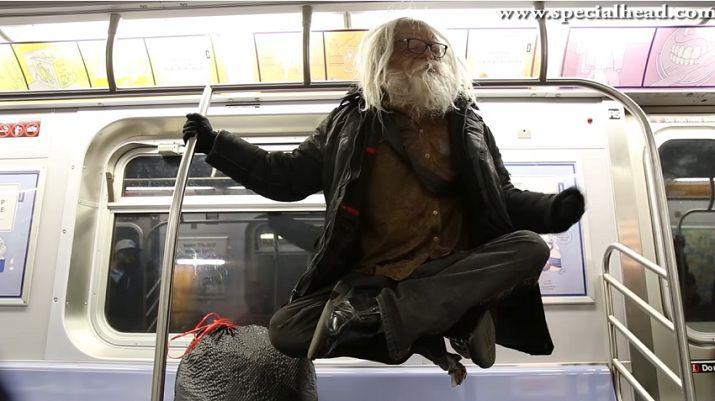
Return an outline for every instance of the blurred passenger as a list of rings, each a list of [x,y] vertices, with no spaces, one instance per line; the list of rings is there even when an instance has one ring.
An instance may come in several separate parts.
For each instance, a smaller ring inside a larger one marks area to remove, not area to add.
[[[107,289],[106,316],[111,326],[118,331],[127,332],[141,331],[143,320],[143,298],[144,294],[141,268],[139,259],[140,250],[132,239],[124,239],[117,242],[114,247],[109,273]]]
[[[291,301],[274,314],[269,327],[273,345],[288,356],[318,358],[348,356],[395,364],[401,363],[417,351],[450,372],[458,384],[464,377],[464,367],[446,350],[444,337],[448,337],[458,353],[484,368],[494,364],[496,343],[532,354],[551,354],[553,347],[546,322],[537,281],[550,251],[538,233],[563,232],[579,220],[584,211],[584,198],[578,189],[572,187],[556,195],[522,191],[512,185],[491,132],[477,112],[472,83],[445,36],[422,21],[402,17],[373,29],[362,41],[358,66],[359,88],[350,92],[317,128],[316,132],[291,153],[265,151],[226,130],[215,132],[206,117],[190,113],[184,128],[184,140],[197,136],[197,152],[207,153],[206,161],[251,190],[276,201],[296,201],[323,190],[327,205],[325,226],[309,268],[296,284]]]

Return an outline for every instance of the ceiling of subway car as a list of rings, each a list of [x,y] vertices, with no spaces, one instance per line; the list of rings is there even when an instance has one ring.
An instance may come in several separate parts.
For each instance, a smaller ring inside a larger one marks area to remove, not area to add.
[[[538,25],[535,20],[501,20],[495,15],[502,9],[532,9],[542,3],[545,9],[603,7],[624,4],[615,2],[443,1],[267,1],[125,1],[0,1],[0,71],[6,58],[14,74],[6,68],[0,79],[0,98],[17,100],[91,97],[104,95],[193,94],[200,92],[204,84],[231,86],[232,90],[295,90],[299,86],[334,90],[341,80],[349,81],[350,66],[338,71],[340,58],[332,57],[345,49],[345,59],[350,61],[360,35],[385,19],[406,14],[438,23],[452,35],[453,49],[459,49],[474,80],[535,78],[540,72],[542,55],[538,54]],[[621,75],[607,82],[639,98],[639,103],[653,105],[672,104],[675,96],[681,99],[676,103],[691,106],[709,106],[713,104],[713,85],[675,85],[663,89],[642,78],[652,70],[659,53],[646,51],[654,37],[673,28],[673,24],[615,20],[605,24],[601,21],[548,22],[549,53],[547,77],[552,78],[575,77],[608,80],[608,75],[598,78],[587,76],[591,71],[573,71],[584,57],[599,67],[605,63],[595,61],[613,53],[614,43],[645,43],[643,52],[630,52],[637,62],[629,61],[625,74],[634,71],[635,83],[620,81]],[[68,65],[65,71],[76,71],[79,78],[68,83],[52,76],[45,82],[34,77],[33,72],[38,61],[31,59],[33,52],[43,52]],[[171,73],[179,48],[186,62],[197,69],[191,73]],[[299,35],[304,26],[300,17],[310,16],[310,40]],[[111,68],[115,90],[110,90],[106,59],[109,52],[113,57]],[[662,2],[624,2],[635,7],[660,7]],[[110,16],[113,12],[120,16],[115,31],[110,35]],[[679,7],[704,7],[702,2],[676,2]],[[311,66],[303,67],[303,48],[308,56]],[[312,13],[300,13],[303,5],[312,5]],[[708,21],[694,21],[692,25],[713,25]],[[106,45],[109,36],[117,40],[111,46]],[[142,55],[138,61],[123,54]],[[271,65],[275,53],[283,56]],[[238,56],[243,54],[251,54],[250,61]],[[233,52],[239,43],[244,52]],[[306,69],[310,71],[310,78],[306,80]],[[584,56],[581,48],[590,49]]]
[[[96,13],[161,11],[170,11],[190,9],[204,9],[249,6],[277,6],[326,5],[387,4],[392,4],[401,8],[416,5],[423,7],[431,5],[437,6],[447,4],[454,5],[462,4],[473,7],[478,4],[478,8],[507,7],[531,8],[540,2],[526,1],[489,1],[485,0],[471,1],[444,1],[424,0],[402,1],[377,0],[349,1],[319,1],[314,0],[300,1],[269,0],[255,1],[237,0],[233,1],[146,1],[142,2],[128,1],[0,1],[0,18],[11,17],[40,16],[77,15]],[[610,4],[615,2],[589,2],[560,1],[556,2],[541,2],[547,7],[574,7],[592,4]],[[652,2],[642,2],[641,5],[646,6]]]
[[[215,8],[243,6],[288,5],[297,5],[306,4],[306,2],[288,1],[240,1],[233,1],[169,2],[163,1],[148,2],[120,1],[56,1],[0,1],[1,17],[47,16],[68,15],[77,15],[95,13],[150,11]]]

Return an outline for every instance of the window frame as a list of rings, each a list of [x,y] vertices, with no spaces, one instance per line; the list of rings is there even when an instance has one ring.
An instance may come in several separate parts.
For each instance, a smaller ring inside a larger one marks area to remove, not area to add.
[[[97,246],[94,253],[92,275],[90,287],[91,295],[89,308],[90,322],[98,336],[105,342],[112,346],[148,349],[155,347],[155,333],[134,333],[118,331],[109,324],[105,311],[113,238],[118,216],[130,214],[142,214],[169,213],[171,206],[171,196],[120,196],[125,170],[129,162],[138,157],[159,154],[159,145],[178,145],[179,154],[183,154],[183,142],[179,140],[158,140],[127,141],[116,147],[114,153],[109,155],[104,173],[111,173],[113,178],[111,184],[105,180],[103,202],[98,209]],[[283,211],[284,212],[326,212],[323,193],[316,193],[300,201],[290,203],[274,201],[258,195],[185,195],[182,212],[191,213],[209,212],[214,213]],[[281,136],[259,137],[244,136],[244,139],[267,150],[290,151],[296,148],[307,135],[293,135],[289,133]],[[187,347],[192,339],[187,336],[172,341],[170,347],[177,353]],[[111,202],[106,193],[110,185],[116,197]],[[171,336],[181,333],[170,333]]]

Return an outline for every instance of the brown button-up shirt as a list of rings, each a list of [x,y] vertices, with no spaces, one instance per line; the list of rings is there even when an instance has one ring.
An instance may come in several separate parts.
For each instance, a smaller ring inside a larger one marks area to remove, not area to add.
[[[362,213],[361,240],[362,260],[356,265],[356,270],[367,274],[384,275],[396,280],[401,280],[409,276],[418,266],[431,259],[440,258],[467,247],[466,227],[461,199],[457,195],[438,196],[429,191],[420,181],[410,164],[401,158],[383,138],[378,146],[365,203]],[[457,176],[456,166],[450,155],[450,143],[447,123],[444,119],[419,126],[410,118],[397,112],[395,117],[408,157],[412,163],[419,163],[444,179],[452,182]]]

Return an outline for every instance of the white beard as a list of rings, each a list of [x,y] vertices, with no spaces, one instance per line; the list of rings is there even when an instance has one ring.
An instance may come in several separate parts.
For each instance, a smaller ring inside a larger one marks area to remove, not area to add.
[[[442,116],[452,107],[453,103],[459,92],[458,82],[454,73],[443,65],[438,65],[439,62],[432,62],[409,73],[402,70],[388,70],[386,84],[384,88],[388,96],[388,102],[387,106],[399,109],[410,114],[415,118],[420,118],[426,116]]]

